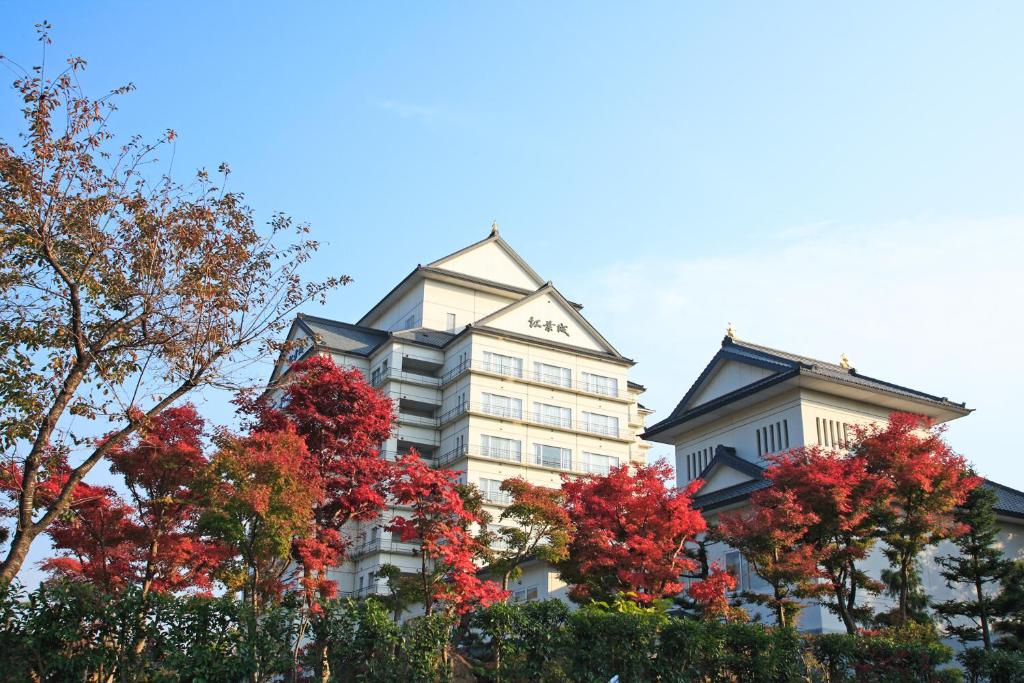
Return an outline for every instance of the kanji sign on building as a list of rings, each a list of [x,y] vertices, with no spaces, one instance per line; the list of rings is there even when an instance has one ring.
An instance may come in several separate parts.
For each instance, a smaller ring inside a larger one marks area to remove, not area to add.
[[[566,324],[562,323],[556,323],[550,320],[545,321],[531,316],[528,321],[529,327],[542,329],[547,332],[552,332],[561,333],[569,336],[568,328]]]

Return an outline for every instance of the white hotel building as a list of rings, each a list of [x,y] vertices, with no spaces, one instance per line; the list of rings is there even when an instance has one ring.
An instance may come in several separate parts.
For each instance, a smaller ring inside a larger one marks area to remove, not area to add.
[[[669,416],[648,429],[643,438],[675,446],[677,481],[681,488],[697,478],[704,481],[693,501],[712,525],[720,513],[745,507],[752,493],[770,485],[763,476],[767,455],[805,445],[843,450],[853,435],[853,427],[884,423],[893,411],[922,414],[941,424],[970,414],[964,404],[860,373],[843,356],[837,364],[770,348],[738,339],[730,328],[721,347]],[[1008,557],[1024,560],[1024,492],[986,480],[998,497],[995,507],[1003,552]],[[968,597],[969,588],[948,589],[934,558],[955,552],[955,545],[944,543],[930,550],[918,561],[924,590],[935,600]],[[737,591],[768,591],[768,586],[736,551],[721,543],[708,548],[709,559],[729,568],[738,578]],[[843,631],[839,618],[817,605],[808,605],[800,615],[799,628],[813,632]],[[888,564],[877,547],[862,567],[876,579]],[[892,606],[886,596],[866,596],[861,598],[879,611]],[[747,604],[746,609],[771,621],[765,609]]]
[[[498,486],[507,478],[522,477],[533,483],[557,487],[565,473],[600,473],[617,464],[645,464],[648,445],[640,439],[648,411],[637,402],[643,387],[628,380],[634,362],[620,354],[581,314],[582,306],[565,298],[550,281],[545,281],[501,238],[495,225],[487,238],[429,264],[418,266],[354,324],[300,314],[293,324],[287,338],[301,342],[275,369],[271,381],[279,380],[291,361],[316,353],[328,354],[340,365],[357,368],[396,404],[396,425],[392,438],[381,446],[389,459],[414,448],[434,466],[458,472],[463,481],[478,485],[496,524],[506,501]],[[381,527],[400,510],[390,509],[381,519],[348,529],[354,544],[351,559],[333,573],[341,591],[357,596],[387,591],[386,583],[374,576],[384,563],[415,571],[420,567],[415,545],[399,542]],[[517,600],[565,597],[565,586],[551,568],[538,563],[526,567],[522,579],[511,587]]]

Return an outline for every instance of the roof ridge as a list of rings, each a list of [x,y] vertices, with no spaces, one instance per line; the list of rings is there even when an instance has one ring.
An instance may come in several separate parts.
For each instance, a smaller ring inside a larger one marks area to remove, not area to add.
[[[812,364],[825,366],[845,372],[849,372],[850,369],[844,368],[839,364],[826,361],[801,354],[786,351],[744,340],[728,338],[730,344],[741,347],[763,352],[783,358],[793,360],[810,361]]]

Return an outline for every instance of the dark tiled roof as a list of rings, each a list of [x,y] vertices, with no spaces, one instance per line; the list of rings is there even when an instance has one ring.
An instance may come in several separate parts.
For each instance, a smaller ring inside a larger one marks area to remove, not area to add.
[[[789,377],[809,376],[897,395],[929,403],[966,414],[968,410],[963,403],[955,403],[944,397],[940,397],[860,374],[853,368],[845,368],[840,365],[732,338],[724,337],[721,347],[668,417],[664,420],[648,428],[645,438],[715,408],[729,403],[762,388],[773,385]],[[773,372],[768,377],[697,406],[689,406],[690,401],[720,362],[727,359],[750,363]]]
[[[762,479],[758,479],[738,484],[703,495],[693,497],[693,507],[706,512],[733,503],[743,501],[756,491],[766,488],[771,485],[769,481]]]
[[[423,328],[416,328],[393,333],[393,337],[413,341],[422,344],[438,348],[442,348],[457,335],[453,333]]]
[[[358,355],[368,355],[381,345],[389,336],[387,332],[375,329],[307,315],[300,313],[297,317],[301,324],[310,332],[319,337],[322,344],[331,349]]]
[[[727,338],[726,343],[742,350],[751,350],[770,360],[780,360],[801,366],[801,370],[830,379],[871,388],[944,405],[948,407],[963,409],[965,404],[952,402],[947,397],[940,397],[885,381],[859,374],[855,368],[845,368],[840,365],[778,350],[744,341]]]
[[[763,469],[761,466],[737,456],[735,448],[726,446],[719,444],[715,448],[713,457],[698,476],[699,478],[704,479],[715,469],[720,466],[725,466],[758,479],[762,478]]]
[[[996,493],[997,499],[994,509],[997,513],[1005,515],[1024,518],[1024,492],[1009,487],[986,479],[983,484],[991,489]]]

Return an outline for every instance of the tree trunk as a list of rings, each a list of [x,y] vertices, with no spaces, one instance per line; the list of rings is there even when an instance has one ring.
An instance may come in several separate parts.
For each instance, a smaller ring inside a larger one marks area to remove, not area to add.
[[[848,634],[853,635],[857,633],[857,627],[852,615],[847,601],[848,597],[844,586],[837,583],[833,582],[834,593],[836,598],[836,603],[837,611],[847,630]]]
[[[906,624],[908,616],[909,567],[908,566],[908,560],[905,556],[900,563],[899,609],[898,614],[898,623],[901,627]]]
[[[979,610],[979,619],[981,626],[984,647],[987,651],[992,649],[991,637],[989,625],[988,608],[983,589],[983,584],[980,577],[976,573],[975,584]]]
[[[23,528],[19,526],[15,531],[7,557],[0,564],[0,586],[5,586],[11,583],[19,571],[25,560],[31,544],[40,532],[34,527]]]

